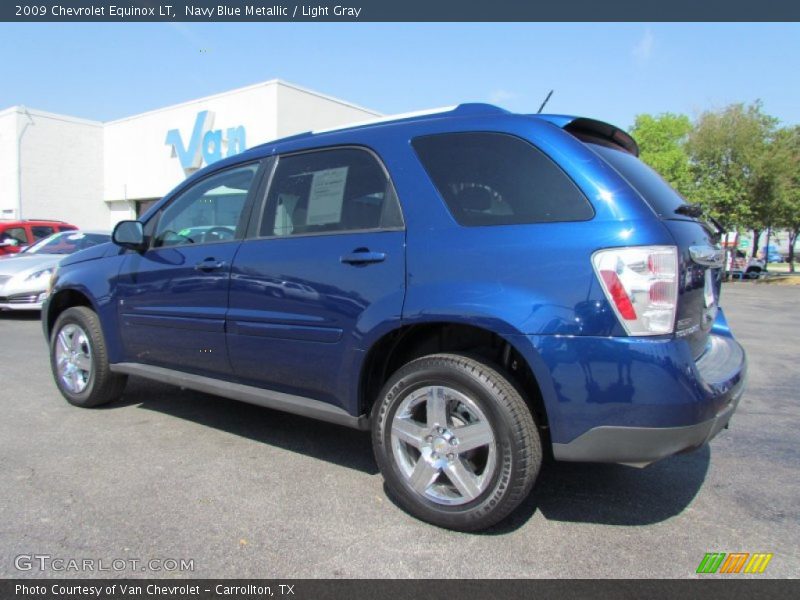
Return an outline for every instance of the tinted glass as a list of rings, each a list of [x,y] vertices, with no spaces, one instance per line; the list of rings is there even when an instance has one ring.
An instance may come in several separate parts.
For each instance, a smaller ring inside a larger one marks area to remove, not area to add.
[[[0,242],[11,242],[11,245],[18,246],[27,245],[27,236],[24,228],[15,228],[7,228],[0,236]]]
[[[416,138],[412,143],[422,163],[453,216],[460,224],[470,226],[523,224],[527,223],[588,220],[594,213],[589,202],[578,188],[552,160],[529,143],[514,136],[496,133],[453,133]]]
[[[53,234],[56,230],[52,227],[46,226],[31,226],[31,232],[35,240],[40,240],[49,236]]]
[[[247,195],[259,166],[254,164],[231,169],[202,180],[179,195],[163,210],[156,229],[154,246],[170,246],[190,244],[199,244],[234,240]]]
[[[89,233],[85,233],[74,231],[69,231],[53,235],[47,239],[43,239],[30,247],[26,252],[32,254],[38,253],[45,254],[68,254],[110,241],[110,234]]]
[[[367,151],[348,148],[320,151],[284,157],[280,159],[270,187],[269,195],[260,230],[260,236],[281,236],[333,232],[399,228],[403,225],[399,205],[391,184],[377,160]]]
[[[658,215],[665,217],[677,217],[674,210],[686,202],[658,173],[636,157],[624,151],[607,146],[592,143],[587,145],[598,154],[629,182]]]

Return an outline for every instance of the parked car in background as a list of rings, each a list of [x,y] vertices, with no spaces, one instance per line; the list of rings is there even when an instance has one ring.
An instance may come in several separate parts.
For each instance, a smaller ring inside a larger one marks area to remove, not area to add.
[[[736,249],[728,254],[728,258],[727,273],[735,277],[743,277],[751,279],[757,279],[765,270],[766,265],[764,260],[748,257],[744,251]]]
[[[76,226],[61,221],[32,219],[11,221],[0,221],[0,257],[14,254],[42,239],[46,238],[55,233],[63,231],[78,230]]]
[[[188,178],[138,220],[118,223],[111,243],[67,257],[59,266],[41,317],[54,379],[66,401],[87,409],[121,398],[129,374],[371,431],[373,451],[393,500],[413,515],[440,526],[463,530],[484,529],[504,518],[525,499],[537,478],[545,453],[566,461],[608,462],[642,466],[703,445],[729,424],[745,386],[746,359],[719,306],[723,257],[717,234],[675,190],[638,158],[638,144],[624,130],[592,119],[555,115],[518,115],[487,105],[462,106],[274,141],[212,164]]]
[[[0,262],[0,310],[40,310],[49,281],[54,269],[60,260],[66,255],[110,241],[110,232],[82,231],[72,230],[54,234],[43,239],[31,246],[24,252],[13,255]]]

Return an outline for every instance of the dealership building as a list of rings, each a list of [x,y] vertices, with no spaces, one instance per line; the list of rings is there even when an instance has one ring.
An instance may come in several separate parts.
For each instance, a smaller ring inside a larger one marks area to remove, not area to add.
[[[86,229],[110,229],[117,221],[136,217],[186,177],[203,166],[267,141],[310,130],[335,127],[380,116],[377,112],[278,80],[266,82],[178,104],[109,122],[94,121],[17,106],[0,111],[0,219],[41,218],[64,220]]]

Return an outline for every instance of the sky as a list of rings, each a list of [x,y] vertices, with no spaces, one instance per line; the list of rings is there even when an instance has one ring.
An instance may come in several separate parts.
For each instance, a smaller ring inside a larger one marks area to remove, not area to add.
[[[551,88],[554,93],[545,111],[594,117],[627,128],[639,113],[682,112],[690,117],[734,103],[762,100],[765,111],[788,125],[800,124],[800,24],[551,24],[529,23],[510,24],[242,23],[168,23],[34,24],[0,23],[0,109],[20,104],[41,110],[106,121],[272,79],[277,78],[387,114],[469,102],[490,102],[516,112],[535,112]]]

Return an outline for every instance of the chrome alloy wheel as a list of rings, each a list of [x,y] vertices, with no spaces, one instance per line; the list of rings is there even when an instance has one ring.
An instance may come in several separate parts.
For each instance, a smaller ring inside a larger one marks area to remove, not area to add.
[[[90,380],[92,373],[92,351],[88,335],[81,327],[73,323],[69,323],[58,332],[55,350],[55,354],[58,377],[66,389],[73,394],[79,394],[85,390]]]
[[[461,505],[474,500],[486,490],[496,469],[497,451],[494,433],[486,416],[474,401],[461,392],[445,386],[426,386],[413,391],[402,402],[395,413],[391,426],[391,440],[394,459],[408,485],[420,495],[439,504],[448,505]]]

